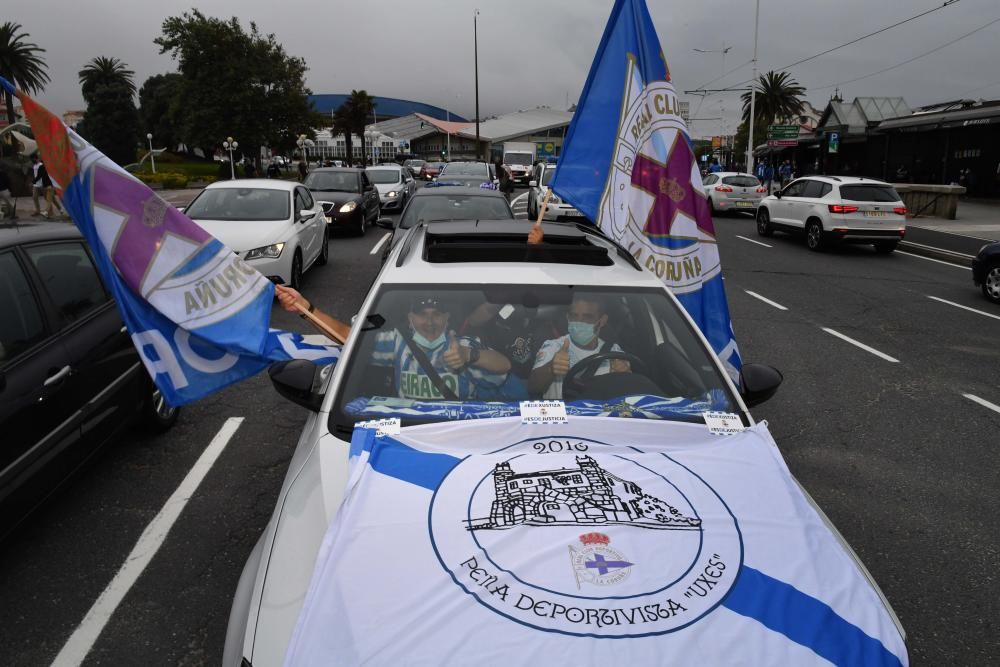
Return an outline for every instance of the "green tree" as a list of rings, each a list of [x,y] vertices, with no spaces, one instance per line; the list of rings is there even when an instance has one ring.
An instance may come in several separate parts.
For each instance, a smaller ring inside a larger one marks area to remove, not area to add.
[[[362,164],[366,163],[368,155],[364,133],[365,126],[370,123],[370,119],[374,120],[375,98],[363,90],[352,90],[350,96],[345,102],[342,108],[346,106],[346,114],[352,131],[361,138],[362,146]]]
[[[225,20],[205,16],[196,9],[178,16],[168,17],[163,23],[161,36],[154,40],[162,53],[169,53],[177,62],[180,76],[178,99],[184,100],[175,113],[175,131],[188,145],[200,147],[208,156],[228,136],[234,137],[249,155],[259,155],[261,146],[269,146],[280,151],[291,150],[299,134],[315,135],[313,128],[326,124],[327,120],[310,107],[304,79],[307,67],[303,59],[289,56],[272,34],[262,34],[253,21],[246,32],[235,17]]]
[[[133,78],[134,72],[128,69],[126,64],[117,58],[100,56],[89,61],[79,73],[79,80],[87,109],[78,129],[79,133],[112,160],[122,165],[134,162],[138,137],[139,119],[134,100],[136,90]]]
[[[181,104],[180,89],[183,78],[177,72],[150,76],[139,89],[140,134],[152,133],[155,145],[166,146],[171,149],[175,148],[182,140],[175,130],[176,117]]]
[[[801,97],[806,91],[786,72],[777,73],[770,71],[759,76],[759,81],[755,84],[756,92],[754,103],[754,110],[755,136],[757,126],[767,126],[780,119],[791,118],[800,114],[803,106]],[[749,91],[742,94],[741,98],[743,102],[743,120],[748,121],[750,114],[751,93]]]
[[[9,21],[0,25],[0,74],[18,88],[30,94],[39,93],[50,80],[47,71],[47,65],[40,54],[45,53],[45,49],[27,41],[28,34],[22,31],[22,25]],[[13,124],[16,120],[12,95],[5,90],[4,95],[8,122]]]

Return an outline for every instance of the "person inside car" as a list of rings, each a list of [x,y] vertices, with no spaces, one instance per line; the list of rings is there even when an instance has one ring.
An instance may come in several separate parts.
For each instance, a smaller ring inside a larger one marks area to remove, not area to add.
[[[408,330],[393,329],[376,334],[375,346],[371,362],[373,366],[393,368],[395,393],[401,398],[429,400],[475,400],[481,391],[486,394],[505,383],[512,364],[505,356],[483,345],[478,337],[456,335],[455,331],[448,328],[451,313],[434,296],[412,298],[407,316]],[[275,293],[282,306],[290,312],[298,312],[297,301],[346,340],[351,327],[309,304],[296,289],[278,285]]]
[[[528,379],[528,389],[533,395],[548,399],[563,399],[563,379],[576,364],[589,357],[600,352],[622,352],[621,347],[600,339],[600,332],[608,325],[608,313],[600,297],[583,294],[575,294],[567,314],[568,334],[544,342],[535,357],[534,365]],[[602,362],[594,374],[619,373],[630,372],[628,361],[613,359]]]

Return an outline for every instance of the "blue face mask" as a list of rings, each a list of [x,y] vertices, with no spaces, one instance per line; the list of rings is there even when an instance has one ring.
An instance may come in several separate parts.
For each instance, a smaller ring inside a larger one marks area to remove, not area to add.
[[[568,330],[570,338],[575,345],[582,347],[589,345],[597,335],[596,325],[582,322],[571,321],[568,324]]]
[[[413,340],[421,347],[428,350],[435,350],[446,342],[447,338],[444,332],[438,337],[432,341],[428,339],[417,331],[414,329],[413,336]]]

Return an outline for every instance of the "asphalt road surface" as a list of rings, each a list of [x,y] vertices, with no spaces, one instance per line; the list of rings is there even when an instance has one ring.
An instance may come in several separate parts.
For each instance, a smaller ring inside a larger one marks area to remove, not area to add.
[[[731,312],[744,360],[775,365],[786,378],[776,397],[753,411],[767,421],[792,471],[846,537],[882,587],[908,632],[911,660],[916,665],[989,665],[999,661],[1000,521],[996,464],[1000,430],[1000,308],[986,302],[972,284],[969,269],[901,253],[880,257],[868,247],[849,247],[819,254],[809,252],[801,240],[783,236],[757,238],[751,218],[716,219]],[[86,665],[200,665],[220,662],[231,599],[243,564],[270,516],[306,412],[278,397],[263,374],[184,409],[176,429],[158,437],[135,434],[107,451],[0,546],[0,664],[48,665],[59,655],[70,665],[84,655]],[[303,288],[310,298],[346,320],[356,311],[376,274],[383,230],[374,227],[363,238],[331,238],[331,262],[306,273]],[[308,332],[304,321],[278,310],[273,318],[278,327]],[[168,530],[157,518],[168,501],[177,519]],[[217,436],[232,417],[243,418],[229,440]],[[205,476],[192,488],[191,469]]]

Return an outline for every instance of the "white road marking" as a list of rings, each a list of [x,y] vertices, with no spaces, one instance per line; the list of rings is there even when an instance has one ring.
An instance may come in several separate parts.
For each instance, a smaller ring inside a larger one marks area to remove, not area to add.
[[[392,233],[386,232],[382,238],[377,242],[370,252],[370,255],[374,255],[378,253],[382,246],[389,240]]]
[[[961,265],[916,254],[900,250],[896,250],[896,254],[900,254],[925,260],[957,268],[971,271],[971,267]]]
[[[782,311],[786,311],[789,309],[782,305],[750,290],[744,290],[747,294]]]
[[[905,243],[909,245],[932,250],[942,251],[946,253],[969,259],[973,259],[974,255],[963,253],[925,244],[917,243],[911,240],[906,240]]]
[[[992,403],[972,394],[965,393],[967,394],[962,394],[962,396],[978,404],[999,414],[1000,414],[1000,406]]]
[[[224,424],[181,483],[143,532],[135,546],[116,575],[100,595],[52,663],[53,667],[78,666],[83,662],[114,612],[161,546],[185,506],[243,421],[243,418],[229,418]]]
[[[953,302],[933,296],[927,295],[929,299],[930,299],[956,307],[965,310],[995,319],[1000,320],[1000,316],[979,310]]]
[[[858,341],[830,328],[821,327],[822,330],[851,344],[889,362],[895,363],[899,363],[899,360],[894,358]]]
[[[737,235],[736,238],[742,239],[742,240],[766,247],[769,248],[774,247],[768,244],[751,239],[743,236]]]
[[[512,207],[518,205],[522,203],[527,207],[527,197],[528,193],[526,192],[518,196],[513,199],[510,203]]]

